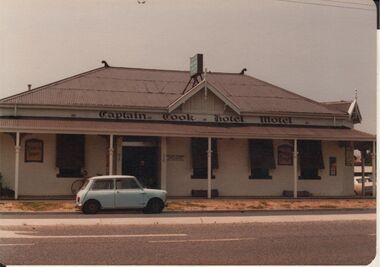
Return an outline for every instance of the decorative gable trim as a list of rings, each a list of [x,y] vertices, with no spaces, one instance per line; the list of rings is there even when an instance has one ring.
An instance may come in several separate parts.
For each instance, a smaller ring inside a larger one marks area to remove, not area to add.
[[[235,112],[240,115],[240,109],[238,105],[237,105],[227,97],[219,90],[212,84],[208,81],[206,80],[202,80],[202,81],[183,95],[177,99],[171,104],[169,105],[168,110],[169,113],[173,112],[176,109],[190,99],[190,98],[203,89],[205,89],[207,94],[207,90],[209,90]]]
[[[357,101],[356,98],[351,104],[348,111],[349,117],[352,121],[354,124],[359,123],[361,123],[362,119],[362,118]]]

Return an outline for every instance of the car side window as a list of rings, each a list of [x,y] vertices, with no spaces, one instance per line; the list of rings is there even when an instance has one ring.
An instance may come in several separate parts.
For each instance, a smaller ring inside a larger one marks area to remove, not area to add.
[[[93,185],[92,188],[92,190],[112,190],[114,187],[113,180],[96,180]]]
[[[119,189],[140,189],[140,187],[136,182],[135,180],[130,178],[125,178],[127,179],[117,179],[116,182],[116,188]]]

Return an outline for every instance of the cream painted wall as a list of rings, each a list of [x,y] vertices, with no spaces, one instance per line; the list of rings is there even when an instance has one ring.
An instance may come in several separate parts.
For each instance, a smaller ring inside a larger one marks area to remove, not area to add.
[[[250,168],[248,146],[248,141],[239,139],[218,139],[218,146],[219,169],[215,170],[216,179],[212,179],[212,189],[218,189],[220,196],[281,196],[284,190],[293,190],[293,166],[277,165],[277,147],[287,141],[279,140],[274,141],[276,164],[276,169],[270,171],[271,180],[248,179],[250,172]],[[337,142],[323,142],[322,146],[325,165],[325,169],[320,171],[321,180],[298,180],[298,190],[307,190],[316,196],[336,196],[353,195],[353,167],[348,167],[344,166],[344,148],[340,148]],[[186,138],[168,138],[167,144],[168,146],[168,155],[183,155],[183,161],[168,161],[167,190],[169,196],[191,196],[191,189],[207,189],[207,179],[191,179],[192,172],[190,139]],[[329,156],[337,156],[337,176],[329,176]]]
[[[58,171],[55,165],[55,145],[56,139],[55,135],[47,134],[28,134],[21,140],[20,163],[19,195],[71,195],[70,189],[72,182],[79,178],[61,178],[55,177]],[[106,143],[104,139],[98,136],[86,136],[85,147],[85,168],[88,172],[89,177],[100,173],[105,174],[106,162]],[[14,190],[14,156],[15,158],[13,139],[9,136],[1,134],[0,139],[1,156],[0,171],[3,173],[5,184]],[[25,141],[33,138],[43,140],[44,144],[44,159],[43,163],[24,162],[25,145]]]
[[[1,171],[3,177],[2,180],[2,185],[3,187],[7,187],[12,189],[14,188],[14,184],[15,154],[15,145],[13,140],[11,136],[7,134],[1,133],[0,134],[0,173]]]
[[[307,190],[318,196],[327,196],[338,195],[343,196],[350,195],[354,195],[354,189],[353,176],[354,170],[353,166],[345,166],[345,147],[339,147],[338,142],[326,142],[322,142],[322,150],[324,161],[325,168],[319,171],[319,175],[321,176],[321,180],[299,180],[299,190]],[[329,157],[337,157],[337,176],[329,176]]]
[[[249,180],[250,170],[248,147],[248,141],[243,139],[218,139],[218,145],[219,169],[215,170],[216,179],[212,179],[212,188],[218,189],[221,196],[280,196],[283,190],[293,190],[293,166],[281,166],[277,165],[275,170],[271,170],[272,180]],[[27,135],[22,139],[20,157],[20,195],[69,195],[71,183],[77,178],[56,178],[57,170],[55,166],[55,135],[39,134],[37,135]],[[308,190],[316,196],[338,196],[353,195],[353,167],[345,166],[344,159],[344,147],[339,147],[338,142],[322,142],[325,169],[320,171],[321,180],[298,180],[298,190]],[[167,138],[167,155],[178,155],[184,157],[170,157],[174,160],[167,160],[167,190],[169,196],[191,196],[191,189],[207,189],[207,179],[191,179],[192,171],[190,138]],[[97,174],[106,174],[107,148],[106,140],[99,136],[86,136],[86,145],[85,166],[89,176],[93,176]],[[14,144],[12,138],[5,134],[0,134],[0,171],[3,176],[3,185],[14,189]],[[42,139],[44,143],[44,163],[24,163],[24,156],[25,140],[32,138]],[[337,160],[337,176],[329,176],[329,156],[335,156]],[[274,145],[276,162],[277,160],[277,147],[287,141],[275,140]]]

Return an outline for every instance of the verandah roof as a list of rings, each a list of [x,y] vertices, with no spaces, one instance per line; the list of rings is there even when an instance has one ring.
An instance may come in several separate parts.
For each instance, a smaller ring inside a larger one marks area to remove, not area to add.
[[[253,125],[222,126],[178,124],[172,123],[138,122],[97,121],[38,119],[0,119],[0,132],[7,132],[40,133],[106,134],[125,135],[158,136],[181,137],[208,137],[208,136],[220,138],[254,138],[277,139],[298,139],[346,141],[376,141],[376,136],[356,130],[344,128],[328,128],[294,127],[259,126]]]

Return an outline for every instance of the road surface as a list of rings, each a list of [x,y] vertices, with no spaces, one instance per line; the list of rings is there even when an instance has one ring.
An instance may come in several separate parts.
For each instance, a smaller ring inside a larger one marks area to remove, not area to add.
[[[50,226],[0,226],[0,262],[4,264],[36,264],[40,265],[73,264],[209,264],[247,264],[251,265],[264,264],[275,265],[279,264],[284,265],[292,264],[303,265],[309,264],[330,265],[368,264],[375,258],[376,226],[375,220],[354,220],[337,221],[287,222],[268,222],[246,223],[204,224],[140,225],[132,225]]]

